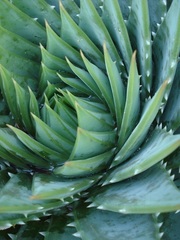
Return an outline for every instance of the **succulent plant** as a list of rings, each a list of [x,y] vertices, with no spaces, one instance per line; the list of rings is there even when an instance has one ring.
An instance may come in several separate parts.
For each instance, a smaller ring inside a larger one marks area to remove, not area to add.
[[[168,1],[140,0],[127,1],[115,0],[45,0],[0,0],[0,7],[0,133],[0,233],[1,239],[60,239],[67,240],[80,239],[87,240],[104,239],[111,240],[115,239],[178,240],[180,232],[179,228],[180,220],[180,148],[180,65],[178,61],[180,49],[180,7],[179,0]]]

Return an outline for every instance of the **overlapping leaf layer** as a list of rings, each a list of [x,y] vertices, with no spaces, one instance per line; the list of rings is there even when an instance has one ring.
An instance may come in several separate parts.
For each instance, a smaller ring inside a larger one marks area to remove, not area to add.
[[[0,0],[0,7],[0,162],[0,239],[80,239],[87,240],[108,239],[144,239],[145,235],[147,240],[164,239],[177,240],[179,234],[180,184],[180,133],[180,84],[179,77],[180,67],[178,60],[180,49],[180,5],[178,0],[168,1],[132,0],[134,1],[108,0],[99,1],[91,0],[37,0]]]

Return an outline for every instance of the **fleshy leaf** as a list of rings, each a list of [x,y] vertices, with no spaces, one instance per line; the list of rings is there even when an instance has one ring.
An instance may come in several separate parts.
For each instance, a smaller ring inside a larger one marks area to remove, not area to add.
[[[176,68],[178,61],[177,59],[179,55],[180,47],[180,23],[179,25],[180,19],[180,7],[179,0],[173,0],[171,5],[164,20],[160,26],[160,27],[153,42],[153,56],[155,69],[154,70],[156,74],[155,73],[154,86],[154,90],[156,91],[163,82],[165,79],[169,79],[170,83],[166,91],[167,97],[171,88],[173,79],[175,74]]]
[[[74,145],[74,147],[69,158],[71,160],[79,160],[92,157],[96,155],[100,154],[111,149],[114,145],[115,141],[115,131],[99,132],[88,131],[80,128],[78,128],[77,131],[77,136],[76,141]]]
[[[106,26],[113,39],[117,45],[117,49],[118,47],[121,53],[122,57],[122,58],[126,66],[126,70],[129,71],[130,63],[131,62],[132,50],[130,41],[127,30],[121,11],[119,4],[117,0],[113,1],[105,0],[103,2],[103,8],[102,19]]]
[[[3,11],[0,11],[0,18],[1,20],[0,25],[4,27],[4,28],[17,34],[21,36],[34,43],[39,44],[40,41],[43,45],[44,44],[46,39],[45,30],[38,22],[21,11],[15,6],[7,0],[2,0],[4,1],[0,1],[0,9],[3,9]],[[5,17],[8,15],[12,17],[10,18]]]
[[[119,132],[118,147],[119,148],[122,146],[127,139],[134,128],[136,126],[139,114],[140,109],[140,105],[139,86],[139,77],[138,73],[137,68],[135,57],[136,53],[134,53],[132,57],[131,62],[129,76],[127,84],[127,89],[125,106],[122,120],[122,124]]]
[[[147,90],[149,93],[151,88],[152,82],[152,59],[151,38],[150,23],[149,19],[148,4],[147,0],[133,0],[132,3],[130,15],[128,21],[128,31],[130,35],[130,37],[135,49],[137,50],[137,59],[139,64],[140,72],[142,76],[142,84],[143,86],[142,91],[143,97],[147,97]],[[166,80],[167,78],[163,79]]]
[[[92,61],[93,63],[102,68],[103,66],[104,68],[103,57],[102,53],[98,48],[90,39],[80,27],[74,22],[65,9],[61,3],[60,5],[60,10],[62,23],[61,34],[62,39],[72,46],[73,46],[86,52],[86,57]]]
[[[180,146],[180,135],[172,135],[171,133],[167,133],[165,130],[156,129],[152,134],[147,141],[138,152],[136,155],[131,158],[125,163],[121,165],[111,172],[109,176],[106,178],[105,183],[111,182],[111,183],[120,181],[128,178],[140,173],[145,170],[149,168],[170,154],[176,149]]]
[[[114,154],[113,150],[112,150],[90,158],[86,159],[77,160],[73,161],[69,161],[65,162],[63,166],[55,168],[54,171],[55,174],[61,175],[67,177],[77,177],[90,175],[98,172],[104,169],[110,161],[112,157]]]
[[[31,199],[62,199],[70,197],[77,193],[78,193],[85,190],[94,184],[98,177],[96,176],[91,177],[82,179],[63,179],[57,175],[49,174],[51,175],[43,174],[36,174],[33,179],[32,190],[32,194]]]
[[[41,0],[35,1],[17,0],[13,0],[12,3],[19,9],[25,13],[36,21],[37,21],[43,26],[45,26],[45,19],[48,19],[48,23],[53,27],[51,28],[55,29],[57,33],[58,32],[60,31],[61,23],[60,17],[56,11],[51,6],[46,3],[46,1]]]
[[[99,191],[94,193],[91,199],[95,206],[96,206],[100,209],[123,213],[146,213],[166,212],[175,211],[180,209],[180,193],[179,189],[177,189],[166,170],[158,165],[157,165],[144,172],[130,179],[117,183],[106,186]]]
[[[165,90],[168,83],[169,82],[165,81],[153,97],[144,108],[145,108],[140,120],[138,124],[133,131],[119,152],[118,152],[114,162],[113,162],[112,166],[116,165],[125,160],[140,146],[146,135],[148,131],[150,126],[154,119],[160,107],[162,99],[164,95]]]
[[[116,118],[117,125],[118,129],[120,129],[122,121],[123,112],[125,103],[125,90],[124,85],[121,78],[120,74],[116,66],[116,63],[113,62],[106,47],[106,44],[104,44],[104,55],[106,68],[108,77],[110,84],[111,89],[114,103]]]
[[[101,239],[103,235],[103,240],[115,240],[119,239],[124,240],[130,239],[137,240],[144,240],[144,236],[148,240],[154,240],[156,235],[158,237],[158,231],[156,227],[155,228],[155,223],[152,215],[146,214],[147,215],[141,214],[142,215],[134,214],[130,214],[126,215],[119,213],[94,209],[87,209],[82,203],[79,207],[74,210],[74,215],[75,221],[74,223],[77,229],[77,231],[81,237],[81,239],[94,240]]]

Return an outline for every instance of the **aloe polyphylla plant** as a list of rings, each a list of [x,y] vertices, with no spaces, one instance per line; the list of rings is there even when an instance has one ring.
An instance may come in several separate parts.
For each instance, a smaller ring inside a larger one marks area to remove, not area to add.
[[[0,189],[0,239],[78,239],[89,240],[106,239],[111,240],[115,239],[152,240],[158,239],[175,240],[179,239],[180,209],[180,150],[180,65],[178,61],[180,46],[180,7],[179,0],[168,1],[140,0],[127,1],[115,0],[60,0],[29,0],[0,0],[0,81],[1,94],[0,111]]]

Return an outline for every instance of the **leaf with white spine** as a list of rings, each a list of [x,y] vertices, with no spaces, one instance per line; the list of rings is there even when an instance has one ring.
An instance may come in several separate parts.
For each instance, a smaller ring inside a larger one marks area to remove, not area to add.
[[[36,132],[36,139],[41,143],[47,146],[52,148],[53,150],[64,154],[64,156],[68,156],[73,147],[73,142],[70,141],[64,137],[57,133],[46,124],[40,119],[34,115],[32,114],[34,120]]]
[[[0,17],[1,19],[0,26],[1,24],[4,28],[17,34],[34,43],[39,44],[40,41],[44,46],[46,40],[45,29],[36,21],[35,21],[30,17],[23,12],[21,11],[7,0],[2,0],[4,1],[0,1],[0,9],[3,9],[3,11],[0,11]],[[6,18],[7,14],[12,17],[10,18]]]
[[[0,143],[2,147],[3,148],[8,152],[9,152],[14,155],[21,158],[21,159],[27,163],[32,164],[36,166],[43,167],[47,167],[47,165],[50,165],[42,158],[37,156],[26,148],[16,137],[11,129],[5,128],[1,128],[0,131]]]
[[[114,166],[126,160],[142,143],[148,131],[150,126],[154,119],[159,109],[166,87],[169,81],[165,81],[153,97],[148,103],[145,107],[144,111],[139,122],[123,146],[117,154],[114,161],[113,160],[112,166]]]
[[[86,52],[86,57],[92,61],[93,63],[99,67],[104,68],[103,56],[101,51],[98,48],[90,39],[80,27],[74,22],[65,9],[61,3],[60,5],[61,20],[62,22],[61,35],[62,39],[68,43],[70,45],[82,50]]]
[[[180,50],[180,23],[179,25],[180,19],[180,7],[179,0],[173,0],[164,20],[160,26],[152,45],[153,49],[153,56],[156,75],[155,74],[154,85],[154,91],[156,91],[165,79],[169,79],[169,84],[165,94],[167,94],[166,99],[169,94],[172,84],[173,79],[175,74],[176,68],[178,62],[178,58]]]
[[[8,50],[13,53],[22,57],[25,58],[31,59],[33,61],[40,61],[40,51],[37,45],[16,34],[9,31],[1,26],[0,27],[0,46],[3,46],[3,48]]]
[[[77,160],[77,159],[74,161],[66,161],[63,166],[58,167],[54,169],[54,173],[62,176],[69,177],[84,177],[88,175],[94,174],[99,172],[105,168],[111,160],[114,154],[114,151],[112,150],[109,151],[96,156],[85,159]]]
[[[47,42],[47,48],[46,46],[47,51],[54,55],[54,56],[59,57],[63,59],[64,59],[65,56],[69,58],[72,62],[74,62],[79,65],[81,66],[85,65],[82,62],[79,52],[76,50],[71,46],[67,43],[54,32],[48,24],[47,22],[46,24]],[[57,50],[58,48],[58,52]]]
[[[64,162],[64,156],[58,152],[53,150],[50,148],[42,144],[38,141],[34,139],[19,129],[16,128],[12,126],[8,125],[16,135],[17,137],[24,145],[38,156],[42,157],[44,159],[52,161],[52,162],[58,164],[56,163],[61,163],[61,160],[62,158]],[[50,166],[47,161],[46,166],[46,167],[50,167]]]
[[[66,58],[67,62],[72,70],[82,81],[85,84],[95,93],[93,94],[96,94],[98,98],[102,99],[101,94],[101,92],[98,87],[94,80],[88,72],[83,69],[77,67],[70,62],[68,58],[67,60]]]
[[[117,183],[108,185],[102,188],[97,192],[93,193],[90,199],[99,209],[123,213],[146,213],[166,212],[175,211],[180,209],[180,191],[176,187],[166,170],[162,166],[157,165],[130,179]]]
[[[110,86],[109,80],[107,76],[106,76],[102,70],[95,65],[90,62],[83,54],[81,54],[84,63],[88,71],[96,83],[99,88],[99,89],[101,92],[101,94],[104,99],[109,107],[111,112],[114,114],[115,114],[115,109],[113,99],[113,95]]]
[[[93,94],[93,91],[92,93],[91,89],[88,88],[86,84],[85,84],[81,81],[80,80],[80,79],[69,76],[65,76],[58,74],[59,78],[66,84],[69,86],[73,87],[75,89],[80,92],[80,93],[85,94],[88,96]]]
[[[116,63],[113,62],[108,51],[106,47],[106,44],[104,44],[104,55],[106,68],[108,77],[110,84],[110,86],[112,93],[114,103],[116,118],[117,125],[118,129],[120,129],[122,121],[123,114],[125,102],[125,88],[123,83],[119,72],[117,68]]]
[[[144,215],[145,214],[130,214],[126,215],[124,214],[107,211],[103,211],[98,209],[88,209],[82,203],[78,208],[73,211],[75,220],[74,224],[80,234],[81,239],[94,240],[101,239],[103,235],[103,240],[115,240],[119,239],[124,240],[130,239],[137,240],[144,240],[144,236],[146,236],[146,240],[155,240],[154,236],[158,237],[158,231],[155,225],[155,223],[152,215],[148,214]],[[155,238],[158,239],[160,238]]]
[[[121,181],[125,179],[129,178],[144,171],[152,166],[170,154],[180,146],[180,135],[173,135],[169,133],[168,134],[165,130],[155,129],[155,130],[152,134],[147,141],[138,152],[136,155],[129,159],[129,161],[124,163],[124,164],[116,168],[107,176],[105,182],[102,184],[105,184]]]
[[[59,72],[64,71],[72,73],[70,72],[72,72],[69,67],[66,61],[65,60],[55,56],[49,52],[40,44],[41,53],[42,57],[42,62],[47,68],[58,71]]]
[[[115,131],[97,132],[89,131],[82,129],[78,127],[77,131],[77,135],[73,150],[72,151],[69,157],[69,160],[79,160],[92,157],[102,153],[109,150],[114,146],[116,134],[115,135]]]
[[[122,66],[120,64],[121,60],[114,44],[108,31],[95,8],[91,0],[80,0],[80,20],[79,25],[82,30],[89,36],[98,47],[102,47],[105,41],[108,50],[111,54],[111,56],[112,60],[117,62],[118,71],[122,69]]]
[[[34,18],[34,20],[39,22],[42,26],[45,26],[45,20],[43,19],[48,19],[48,22],[56,32],[58,32],[60,31],[61,23],[60,17],[56,11],[49,5],[45,2],[47,1],[40,0],[36,1],[16,0],[13,0],[12,3],[13,4],[20,10],[22,11],[32,18]]]
[[[122,121],[121,127],[119,132],[118,147],[120,149],[127,139],[135,126],[136,126],[139,114],[140,109],[140,105],[139,86],[139,77],[137,69],[136,61],[135,59],[136,53],[134,53],[131,60],[130,70],[128,79],[127,88],[126,99],[124,111]]]
[[[150,23],[149,19],[148,4],[147,0],[133,0],[132,3],[130,15],[128,21],[128,31],[130,35],[131,42],[135,45],[133,49],[137,49],[137,57],[139,65],[141,76],[142,74],[142,86],[143,84],[142,93],[144,98],[145,98],[147,94],[147,90],[149,93],[151,88],[152,82],[152,59],[151,38]],[[167,79],[166,77],[164,80]]]
[[[109,131],[113,130],[114,124],[114,122],[110,113],[103,111],[96,111],[88,110],[84,107],[77,103],[75,103],[75,106],[77,114],[78,122],[78,126],[83,129],[90,131],[94,131],[101,132]]]
[[[103,2],[103,8],[102,19],[106,26],[113,39],[117,45],[117,48],[119,48],[123,60],[126,66],[126,70],[129,71],[130,64],[131,60],[132,53],[132,49],[130,41],[123,17],[121,11],[119,4],[117,0],[113,1],[105,0]]]
[[[32,189],[32,195],[30,198],[34,200],[49,199],[62,199],[70,197],[77,193],[85,190],[94,184],[99,178],[99,176],[95,176],[84,178],[82,182],[82,179],[64,179],[57,175],[52,174],[46,175],[48,174],[35,174],[33,178]]]

